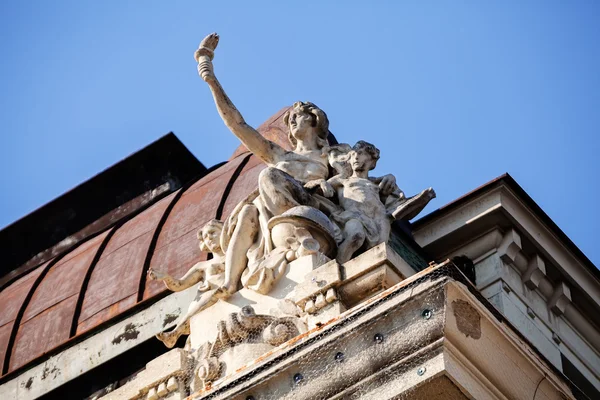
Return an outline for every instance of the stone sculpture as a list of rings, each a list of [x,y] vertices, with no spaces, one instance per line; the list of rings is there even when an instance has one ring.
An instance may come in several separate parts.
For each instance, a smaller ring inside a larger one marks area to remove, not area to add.
[[[343,210],[339,212],[333,212],[331,216],[336,223],[343,227],[343,240],[339,247],[336,259],[342,264],[351,259],[353,254],[360,249],[367,250],[389,239],[391,227],[391,220],[404,216],[406,212],[410,212],[404,193],[398,188],[389,193],[380,189],[377,183],[381,182],[382,178],[369,177],[368,173],[375,168],[381,152],[374,145],[360,140],[347,154],[346,159],[351,168],[342,165],[337,167],[341,173],[326,181],[336,192],[339,203]],[[418,197],[419,201],[411,201],[412,209],[418,206],[419,212],[436,193],[430,188],[422,192]],[[340,156],[336,154],[335,159],[340,162]],[[353,172],[348,176],[349,171]]]
[[[197,235],[200,242],[199,246],[201,251],[212,253],[213,259],[196,263],[181,279],[176,279],[164,273],[150,269],[148,273],[151,280],[162,280],[170,291],[182,291],[199,283],[197,295],[190,305],[187,312],[179,321],[174,330],[157,334],[157,338],[161,340],[167,347],[172,348],[181,335],[190,333],[189,320],[192,316],[213,304],[218,300],[214,293],[223,285],[225,266],[224,254],[220,245],[220,239],[223,227],[223,222],[213,219],[200,229]]]
[[[273,348],[306,331],[319,322],[340,314],[345,309],[337,290],[351,303],[363,297],[356,290],[372,291],[393,281],[393,275],[388,276],[385,267],[376,265],[366,274],[356,271],[349,261],[363,252],[388,241],[393,220],[413,218],[436,194],[430,188],[408,199],[398,187],[394,176],[369,177],[369,171],[375,168],[380,152],[374,145],[360,141],[353,147],[346,144],[330,146],[327,140],[329,123],[326,113],[311,102],[296,102],[283,118],[293,150],[289,151],[268,140],[246,123],[225,92],[214,74],[212,62],[219,38],[215,33],[204,38],[195,54],[199,74],[210,88],[218,111],[226,125],[250,151],[268,165],[258,177],[258,188],[237,205],[225,221],[211,221],[199,231],[200,249],[213,253],[213,259],[196,264],[180,281],[151,269],[149,278],[163,280],[170,290],[180,291],[200,282],[197,296],[172,332],[161,332],[156,336],[171,348],[180,336],[197,328],[189,346],[195,365],[195,390],[211,383]],[[284,276],[291,287],[276,286]],[[343,279],[362,280],[351,285],[343,285]],[[349,265],[342,276],[339,264]],[[262,311],[258,316],[249,303]],[[204,333],[209,326],[212,338]],[[382,248],[372,250],[380,253]]]
[[[243,272],[247,267],[251,268],[264,261],[274,249],[269,230],[267,226],[268,220],[298,206],[307,206],[327,212],[331,210],[331,204],[312,194],[318,191],[326,197],[333,196],[333,191],[327,180],[329,173],[328,152],[329,148],[327,140],[329,122],[325,113],[311,102],[297,102],[285,116],[284,121],[289,129],[289,138],[294,150],[288,151],[265,138],[253,128],[248,125],[228,97],[214,74],[212,61],[219,39],[218,35],[212,34],[204,38],[195,54],[199,74],[208,85],[212,93],[218,111],[227,127],[235,134],[250,151],[266,163],[268,167],[260,173],[258,184],[259,190],[241,203],[228,219],[224,233],[227,237],[222,242],[226,244],[225,283],[215,296],[225,297],[236,291]],[[383,193],[390,193],[397,189],[395,179],[391,174],[381,178],[379,185]],[[279,254],[280,262],[285,262]],[[283,253],[283,249],[279,249],[278,253]]]
[[[256,315],[252,306],[245,306],[237,313],[230,314],[226,320],[218,321],[218,334],[213,343],[208,341],[194,352],[194,357],[197,361],[194,376],[201,381],[203,385],[193,384],[197,388],[201,388],[218,378],[223,374],[230,373],[241,367],[244,362],[243,358],[238,357],[240,352],[253,353],[258,357],[301,333],[294,318],[278,317],[267,315]]]

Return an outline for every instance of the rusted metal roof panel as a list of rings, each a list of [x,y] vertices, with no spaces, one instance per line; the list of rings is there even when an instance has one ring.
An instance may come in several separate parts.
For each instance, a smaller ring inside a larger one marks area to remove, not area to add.
[[[47,264],[47,263],[16,281],[0,293],[0,303],[2,312],[0,314],[0,327],[15,320],[19,310],[36,279]],[[0,346],[4,346],[7,345],[0,342]]]
[[[63,300],[80,292],[85,274],[98,250],[99,243],[102,241],[97,241],[98,246],[88,248],[83,252],[63,263],[58,262],[50,268],[48,272],[34,292],[20,323],[24,323],[45,310],[54,306]],[[65,328],[68,332],[70,327],[68,324]],[[102,238],[107,234],[101,234]]]
[[[100,258],[91,275],[79,317],[79,324],[99,312],[112,306],[122,300],[137,293],[141,273],[153,232],[149,232],[133,240],[126,245],[119,248],[108,254],[104,252]],[[78,333],[82,330],[78,328]]]
[[[59,264],[65,263],[84,252],[88,251],[91,248],[98,248],[104,239],[106,232],[104,232],[99,234],[84,241],[71,250],[66,253],[61,259],[56,262],[56,265],[61,265]]]
[[[186,234],[169,244],[155,251],[150,267],[167,273],[178,278],[184,275],[186,271],[199,261],[206,260],[206,253],[201,252],[199,248],[195,228]],[[147,280],[143,299],[148,299],[167,290],[162,282]]]
[[[79,335],[104,323],[134,306],[136,303],[137,297],[137,293],[124,298],[107,307],[100,310],[85,320],[81,320],[77,326],[76,334]]]
[[[240,201],[244,200],[246,197],[258,187],[258,177],[260,173],[267,166],[257,156],[251,156],[248,162],[236,180],[230,191],[224,204],[223,212],[221,218],[224,221],[230,214]]]
[[[68,340],[69,336],[69,328],[71,323],[73,312],[78,295],[74,295],[45,310],[20,326],[18,331],[10,360],[9,372],[14,370],[22,366],[49,351]]]
[[[111,254],[116,250],[123,246],[127,245],[133,240],[149,232],[154,232],[161,218],[177,192],[174,192],[159,201],[135,217],[124,223],[115,233],[108,243],[103,253],[102,257]]]
[[[14,322],[14,320],[0,327],[0,365],[3,365],[8,343]]]
[[[243,157],[230,162],[205,177],[195,184],[190,187],[177,202],[173,208],[160,232],[156,248],[159,249],[188,233],[191,229],[197,231],[201,226],[209,220],[215,217],[218,206],[222,198],[226,186],[237,167],[242,161]]]

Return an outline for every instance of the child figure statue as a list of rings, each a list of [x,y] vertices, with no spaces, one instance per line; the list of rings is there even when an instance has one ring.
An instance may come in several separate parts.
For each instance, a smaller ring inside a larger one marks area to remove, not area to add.
[[[196,263],[181,279],[176,279],[164,273],[150,269],[148,272],[150,279],[163,281],[168,289],[172,291],[182,291],[198,283],[198,293],[190,305],[186,314],[180,319],[173,331],[160,333],[155,336],[164,343],[167,347],[172,348],[181,335],[190,333],[189,321],[192,316],[217,302],[218,298],[214,293],[223,285],[224,275],[225,255],[221,248],[220,240],[223,222],[213,219],[201,228],[197,235],[200,242],[200,250],[213,253],[213,259]]]
[[[375,168],[381,152],[373,145],[360,140],[350,149],[348,145],[340,145],[339,152],[334,149],[331,153],[335,159],[330,161],[332,165],[338,169],[339,174],[331,178],[327,181],[336,193],[342,210],[332,214],[331,218],[343,228],[343,240],[338,249],[337,259],[339,263],[343,263],[351,259],[353,254],[360,249],[367,250],[389,239],[392,221],[396,219],[409,219],[417,215],[435,195],[434,190],[430,188],[411,198],[407,199],[402,191],[396,186],[383,191],[380,187],[382,178],[368,177],[369,171]],[[340,158],[340,152],[344,153],[349,150],[345,157]]]

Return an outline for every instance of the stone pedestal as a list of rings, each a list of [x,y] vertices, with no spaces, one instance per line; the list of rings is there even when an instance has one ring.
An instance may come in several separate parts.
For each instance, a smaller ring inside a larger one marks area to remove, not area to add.
[[[339,315],[348,308],[388,288],[416,272],[386,244],[383,243],[340,266],[335,260],[329,260],[321,254],[305,256],[291,262],[284,277],[278,281],[267,296],[245,288],[192,317],[190,321],[190,333],[191,347],[195,349],[207,341],[214,340],[218,333],[218,322],[224,319],[228,314],[239,312],[245,305],[250,305],[257,315],[290,316],[303,314],[304,327],[298,326],[300,332],[306,331],[307,327],[313,327]]]
[[[208,340],[214,340],[218,332],[217,323],[230,314],[239,312],[245,306],[250,304],[256,314],[282,316],[286,313],[295,312],[295,308],[286,303],[286,299],[298,284],[305,281],[307,276],[314,270],[329,260],[321,255],[308,255],[291,262],[284,277],[278,281],[267,296],[245,288],[235,293],[229,298],[220,300],[214,305],[192,317],[190,321],[190,338],[192,348],[197,348]],[[299,326],[301,332],[307,330]]]
[[[352,306],[392,286],[414,272],[399,256],[384,243],[366,252],[360,256],[341,265],[319,253],[302,257],[290,263],[282,279],[276,282],[267,295],[245,288],[192,317],[190,324],[190,345],[196,365],[193,390],[205,389],[219,384],[244,370],[288,341],[292,341],[309,330],[318,328],[337,319]]]

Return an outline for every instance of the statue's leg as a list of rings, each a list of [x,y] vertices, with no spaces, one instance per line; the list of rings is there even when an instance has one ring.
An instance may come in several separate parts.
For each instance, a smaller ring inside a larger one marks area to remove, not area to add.
[[[183,334],[190,334],[189,322],[189,318],[181,322],[173,331],[167,332],[162,332],[157,334],[156,337],[164,343],[168,348],[172,348],[176,343],[179,337]]]
[[[219,294],[233,294],[237,289],[242,274],[248,263],[247,252],[255,241],[259,229],[258,212],[257,208],[253,205],[247,205],[242,208],[237,219],[237,223],[233,233],[226,253],[225,266],[225,274],[223,287],[226,293]]]
[[[218,298],[214,295],[217,289],[205,292],[198,296],[191,303],[185,316],[180,319],[174,330],[167,332],[161,332],[155,336],[164,343],[167,347],[172,348],[178,339],[183,334],[190,334],[190,326],[189,321],[192,316],[217,302]]]
[[[366,236],[365,230],[361,222],[356,219],[351,219],[346,222],[343,231],[343,235],[344,239],[338,249],[337,260],[340,264],[350,260],[352,256],[364,243]]]
[[[302,184],[285,172],[273,167],[267,167],[259,174],[259,191],[266,208],[275,216],[280,215],[286,211],[296,206],[303,205],[319,208],[319,204],[302,185]]]

